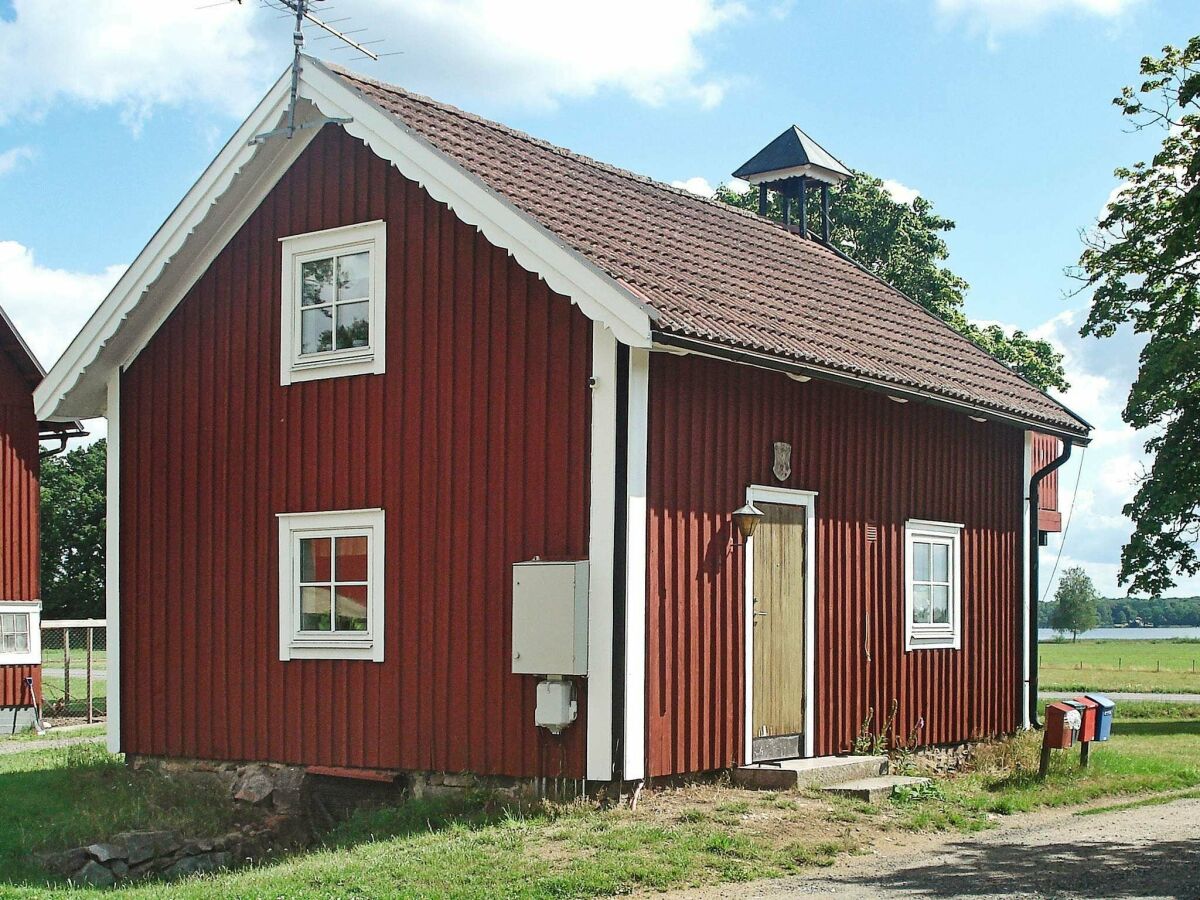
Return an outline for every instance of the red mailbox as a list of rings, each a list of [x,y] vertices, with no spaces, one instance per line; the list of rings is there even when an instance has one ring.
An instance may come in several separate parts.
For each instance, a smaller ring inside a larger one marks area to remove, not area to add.
[[[1045,725],[1043,745],[1044,749],[1070,749],[1073,745],[1076,732],[1080,724],[1080,711],[1062,702],[1057,702],[1048,705],[1045,710]]]
[[[1081,709],[1081,726],[1077,740],[1081,742],[1088,743],[1097,739],[1097,729],[1099,713],[1099,704],[1090,698],[1085,696],[1074,697],[1070,702]]]

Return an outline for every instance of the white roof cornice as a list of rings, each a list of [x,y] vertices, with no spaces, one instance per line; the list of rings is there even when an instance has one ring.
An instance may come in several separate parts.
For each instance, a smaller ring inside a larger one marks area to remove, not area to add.
[[[41,420],[71,420],[105,415],[109,373],[131,363],[321,128],[304,128],[289,140],[280,136],[252,146],[250,139],[279,125],[286,112],[291,70],[283,74],[201,176],[118,282],[35,391],[35,407]],[[353,120],[341,126],[455,212],[461,220],[479,229],[490,242],[509,251],[522,267],[542,277],[553,290],[570,298],[588,317],[607,326],[618,339],[632,346],[650,347],[652,313],[640,299],[388,113],[373,104],[318,62],[305,56],[300,81],[300,98],[307,100],[297,119],[302,122],[324,117]]]

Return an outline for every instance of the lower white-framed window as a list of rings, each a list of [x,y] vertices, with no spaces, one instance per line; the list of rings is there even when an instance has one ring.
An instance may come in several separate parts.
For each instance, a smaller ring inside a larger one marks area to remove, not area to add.
[[[40,601],[0,601],[0,665],[36,664],[40,663],[41,650],[40,641]]]
[[[352,510],[279,514],[280,659],[354,659],[380,662],[384,661],[384,638],[385,518],[383,509]]]
[[[906,650],[927,649],[961,649],[961,541],[962,525],[958,524],[911,519],[905,523],[905,584]]]

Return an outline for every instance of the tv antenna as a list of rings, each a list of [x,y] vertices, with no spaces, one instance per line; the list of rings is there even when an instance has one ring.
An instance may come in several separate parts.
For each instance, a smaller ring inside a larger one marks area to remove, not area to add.
[[[323,20],[312,13],[310,7],[321,0],[261,0],[262,4],[270,8],[289,11],[294,17],[293,45],[294,53],[291,69],[291,83],[286,125],[257,135],[250,140],[249,144],[260,144],[272,137],[282,134],[290,140],[298,130],[313,127],[321,127],[327,124],[344,124],[352,120],[344,118],[321,118],[297,124],[296,117],[299,83],[305,41],[304,26],[306,22],[313,24],[349,48],[359,52],[371,60],[378,61],[379,56],[362,43],[351,38],[347,33],[334,28],[332,23]]]

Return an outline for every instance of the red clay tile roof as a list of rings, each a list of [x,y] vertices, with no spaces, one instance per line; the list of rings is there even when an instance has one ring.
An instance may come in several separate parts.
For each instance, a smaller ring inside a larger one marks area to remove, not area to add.
[[[332,72],[600,268],[645,300],[656,314],[655,331],[770,355],[878,383],[923,391],[956,402],[975,405],[1084,436],[1089,425],[904,295],[817,240],[803,238],[766,219],[599,162],[449,106],[329,65]]]

